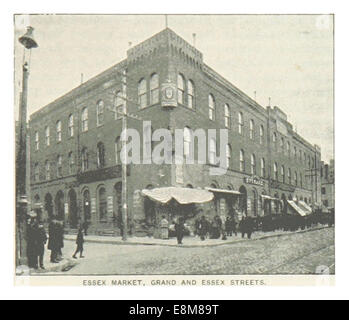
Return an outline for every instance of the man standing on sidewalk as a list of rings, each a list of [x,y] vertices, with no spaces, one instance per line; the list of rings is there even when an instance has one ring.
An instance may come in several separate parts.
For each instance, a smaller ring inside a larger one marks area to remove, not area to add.
[[[175,224],[175,228],[177,239],[178,244],[181,245],[182,245],[182,239],[183,241],[185,227],[184,226],[184,219],[181,217],[179,217],[177,223]]]
[[[77,259],[76,255],[79,253],[80,253],[80,258],[84,258],[83,253],[84,247],[83,249],[84,239],[84,234],[83,230],[84,230],[83,226],[80,226],[79,229],[76,241],[77,247],[75,252],[72,257],[75,259]]]
[[[44,259],[45,245],[47,241],[47,237],[46,232],[42,223],[39,223],[37,231],[37,242],[36,240],[37,246],[37,259],[39,260],[39,264],[40,268],[44,270],[45,269],[44,264]]]

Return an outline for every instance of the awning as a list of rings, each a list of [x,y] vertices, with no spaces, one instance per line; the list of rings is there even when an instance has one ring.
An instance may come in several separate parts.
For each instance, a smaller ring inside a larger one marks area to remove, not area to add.
[[[294,201],[288,200],[287,201],[292,208],[300,215],[303,217],[307,216],[307,213],[298,206]]]
[[[271,197],[272,196],[265,195],[261,195],[262,198],[266,200],[275,200],[282,201],[280,199]]]
[[[208,187],[206,188],[205,189],[212,192],[221,193],[225,193],[237,195],[241,195],[242,194],[238,191],[226,189],[223,189],[215,188]]]
[[[142,194],[156,201],[163,203],[167,203],[174,198],[178,203],[182,204],[199,203],[203,203],[211,201],[214,197],[213,193],[206,190],[198,189],[187,188],[175,187],[165,187],[161,188],[155,188],[150,190],[146,189],[142,189]]]

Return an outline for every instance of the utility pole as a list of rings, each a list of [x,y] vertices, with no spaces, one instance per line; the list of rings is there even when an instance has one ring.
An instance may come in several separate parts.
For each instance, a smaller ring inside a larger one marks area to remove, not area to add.
[[[27,265],[27,248],[26,239],[27,219],[28,201],[27,178],[27,155],[28,157],[27,148],[27,106],[28,84],[30,60],[29,63],[25,61],[25,50],[24,53],[22,71],[22,89],[20,95],[19,126],[18,148],[16,162],[16,265]],[[29,51],[29,58],[31,53],[31,49],[39,46],[33,37],[33,28],[29,26],[26,33],[19,38],[19,42]]]

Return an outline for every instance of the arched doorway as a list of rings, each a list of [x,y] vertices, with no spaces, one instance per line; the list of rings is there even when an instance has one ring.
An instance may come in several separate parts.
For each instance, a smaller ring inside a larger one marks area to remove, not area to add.
[[[254,217],[257,217],[258,213],[258,194],[256,190],[254,188],[253,190],[253,197],[252,202],[253,200],[252,207],[252,212]]]
[[[85,189],[83,193],[83,209],[84,221],[86,222],[90,222],[91,220],[91,209],[90,198],[90,194],[88,189]]]
[[[239,191],[241,194],[239,200],[239,207],[241,212],[246,216],[247,216],[247,191],[245,187],[243,186],[242,185],[239,189]]]
[[[68,199],[69,213],[68,220],[70,228],[76,229],[78,226],[78,212],[77,197],[76,192],[72,189],[70,189],[68,193]]]
[[[283,214],[286,214],[287,212],[287,200],[285,194],[282,194],[281,198],[283,205],[283,211],[282,209]]]
[[[47,193],[45,196],[45,201],[44,208],[47,214],[48,220],[51,221],[53,217],[53,201],[52,197],[50,193]]]
[[[150,199],[147,196],[144,200],[144,206],[145,220],[147,225],[154,225],[156,221],[155,202]],[[145,188],[149,190],[153,189],[153,185],[149,185]]]
[[[64,209],[64,194],[61,190],[57,192],[55,199],[55,216],[56,216],[58,220],[63,221],[65,220]]]
[[[113,195],[114,199],[113,203],[114,203],[113,217],[113,221],[114,227],[118,227],[121,228],[122,218],[122,182],[119,182],[114,185]]]

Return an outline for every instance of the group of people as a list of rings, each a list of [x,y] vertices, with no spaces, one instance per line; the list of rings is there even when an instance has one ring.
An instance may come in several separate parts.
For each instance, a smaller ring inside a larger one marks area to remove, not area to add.
[[[63,255],[62,250],[64,247],[64,222],[53,218],[49,224],[48,233],[48,238],[43,223],[38,219],[36,213],[30,213],[30,218],[28,219],[27,230],[27,247],[28,267],[36,269],[42,268],[40,269],[45,270],[44,262],[45,246],[48,239],[48,244],[47,249],[51,251],[50,260],[51,263],[58,263],[63,260]],[[77,246],[72,258],[77,259],[77,255],[80,254],[80,258],[84,258],[83,254],[84,248],[83,246],[84,242],[84,235],[87,231],[87,224],[81,224],[78,230],[76,241]]]

